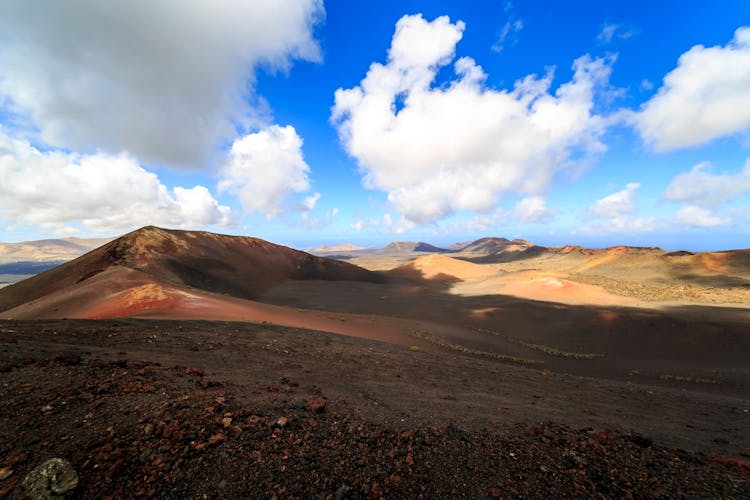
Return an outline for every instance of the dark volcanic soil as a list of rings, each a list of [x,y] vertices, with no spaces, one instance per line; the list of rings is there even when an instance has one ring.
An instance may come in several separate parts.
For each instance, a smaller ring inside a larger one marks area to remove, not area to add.
[[[684,387],[660,387],[560,374],[432,348],[420,350],[323,333],[244,323],[127,320],[113,321],[60,320],[28,322],[0,321],[0,497],[22,498],[21,482],[31,469],[55,456],[71,461],[80,478],[75,497],[256,498],[289,497],[321,498],[482,497],[653,497],[748,498],[750,492],[750,399]]]

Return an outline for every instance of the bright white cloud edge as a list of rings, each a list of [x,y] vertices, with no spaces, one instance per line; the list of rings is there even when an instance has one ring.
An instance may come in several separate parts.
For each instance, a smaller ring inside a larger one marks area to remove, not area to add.
[[[175,187],[170,190],[152,173],[141,167],[132,156],[126,154],[112,155],[102,153],[85,155],[56,151],[42,152],[24,140],[11,137],[0,128],[0,218],[12,224],[36,225],[64,232],[72,229],[71,224],[80,221],[88,231],[106,234],[151,224],[170,227],[187,228],[204,225],[223,227],[231,225],[231,212],[229,207],[219,204],[206,187],[198,185],[191,188]]]
[[[267,0],[206,2],[201,0],[114,0],[101,3],[85,0],[53,1],[7,0],[0,8],[0,99],[6,97],[11,110],[23,117],[41,132],[40,140],[55,147],[86,153],[101,151],[117,154],[125,150],[143,164],[198,167],[205,167],[222,141],[233,140],[237,130],[264,123],[263,111],[248,104],[256,67],[261,65],[274,70],[286,70],[294,59],[320,60],[320,52],[311,30],[324,15],[322,0]]]
[[[364,79],[354,88],[336,90],[332,118],[345,148],[358,162],[364,175],[364,186],[385,191],[392,206],[412,223],[421,224],[438,220],[458,211],[488,211],[496,207],[502,193],[518,193],[529,196],[542,196],[557,173],[580,165],[606,149],[599,140],[605,129],[607,120],[593,112],[595,91],[605,86],[609,76],[611,61],[584,56],[575,61],[573,79],[550,92],[552,72],[540,78],[532,74],[517,82],[511,91],[489,89],[484,84],[486,74],[471,58],[463,57],[453,63],[456,77],[449,85],[435,88],[433,84],[438,69],[450,63],[465,26],[459,21],[452,23],[446,15],[427,22],[421,15],[402,17],[397,23],[386,64],[373,63]],[[400,111],[396,105],[398,99],[404,102]]]

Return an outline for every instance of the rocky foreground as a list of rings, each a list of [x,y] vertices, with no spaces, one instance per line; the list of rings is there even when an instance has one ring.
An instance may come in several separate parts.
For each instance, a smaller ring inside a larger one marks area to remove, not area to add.
[[[68,348],[64,355],[28,354],[26,346],[17,347],[11,328],[4,328],[0,375],[3,402],[0,408],[0,498],[23,498],[25,493],[47,491],[62,496],[85,498],[287,498],[487,498],[639,497],[750,498],[750,456],[729,456],[667,448],[643,435],[600,428],[574,428],[549,422],[498,428],[481,428],[456,422],[414,425],[364,418],[350,407],[358,404],[330,398],[326,389],[303,378],[282,377],[242,388],[202,367],[134,358],[120,351],[118,360],[104,352]],[[39,467],[56,457],[72,469],[55,477],[41,473]],[[263,363],[263,352],[247,358],[247,363]]]

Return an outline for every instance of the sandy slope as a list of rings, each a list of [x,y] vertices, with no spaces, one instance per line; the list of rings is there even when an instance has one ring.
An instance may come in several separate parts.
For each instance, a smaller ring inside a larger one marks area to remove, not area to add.
[[[357,337],[404,345],[423,344],[409,335],[409,331],[416,328],[424,328],[424,323],[409,320],[369,315],[334,313],[271,305],[162,282],[143,272],[120,266],[114,266],[85,281],[1,313],[0,318],[7,319],[75,318],[98,319],[130,317],[165,319],[196,319],[230,321],[245,321],[315,329]]]
[[[441,279],[453,281],[450,292],[460,295],[508,295],[537,300],[569,304],[636,306],[640,301],[610,293],[602,287],[591,284],[576,283],[567,279],[568,275],[564,273],[532,270],[509,273],[504,271],[502,264],[477,264],[442,255],[430,255],[418,257],[406,267],[417,271],[426,279]]]

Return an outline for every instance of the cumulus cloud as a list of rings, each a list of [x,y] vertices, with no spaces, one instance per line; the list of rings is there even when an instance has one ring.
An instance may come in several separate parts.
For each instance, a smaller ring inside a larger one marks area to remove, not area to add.
[[[66,224],[80,220],[88,230],[110,234],[114,232],[150,224],[174,227],[189,227],[197,225],[226,226],[230,224],[230,209],[219,204],[207,189],[200,185],[190,188],[176,187],[170,191],[154,174],[145,170],[128,154],[111,155],[105,154],[81,155],[56,151],[40,151],[28,142],[11,137],[0,128],[0,218],[11,222],[37,225],[56,231],[66,231]]]
[[[595,217],[610,218],[618,217],[629,214],[634,211],[633,199],[636,192],[640,187],[640,183],[628,183],[625,189],[616,192],[600,199],[596,201],[590,211]]]
[[[236,130],[249,126],[258,114],[248,103],[254,68],[260,65],[273,69],[286,69],[293,59],[318,60],[320,53],[311,30],[323,14],[322,0],[228,0],[217,2],[198,0],[114,0],[96,3],[89,0],[45,1],[7,0],[0,6],[0,101],[9,105],[11,112],[27,118],[48,145],[84,152],[102,151],[110,153],[129,152],[141,161],[179,166],[202,166],[218,143],[235,138]]]
[[[732,223],[731,219],[718,216],[712,210],[697,206],[689,205],[681,208],[677,213],[676,219],[679,224],[686,226],[704,228],[715,227],[724,225],[728,225]]]
[[[633,120],[643,139],[657,150],[661,151],[704,144],[714,139],[750,130],[750,27],[742,27],[736,31],[732,40],[725,46],[705,47],[698,44],[680,56],[677,67],[665,76],[663,83],[657,94],[643,105],[641,111],[633,116]]]
[[[581,228],[580,232],[589,234],[596,233],[628,233],[654,231],[660,223],[653,217],[637,217],[633,215],[636,210],[634,202],[635,194],[640,187],[640,183],[628,183],[624,189],[597,200],[589,209],[589,218],[593,220],[593,224]]]
[[[302,205],[304,212],[309,212],[313,210],[321,196],[319,192],[314,193],[314,194],[304,198]]]
[[[664,192],[664,197],[669,200],[703,206],[713,206],[728,202],[740,195],[750,192],[750,160],[746,160],[743,170],[735,174],[725,172],[717,174],[711,172],[713,165],[708,162],[703,162],[696,165],[688,172],[679,174],[673,179]]]
[[[368,222],[361,218],[357,218],[350,224],[350,228],[356,231],[360,231],[364,229],[368,226]]]
[[[381,228],[380,232],[391,234],[399,234],[407,232],[415,227],[414,223],[401,216],[397,222],[390,213],[385,213],[380,219],[371,217],[368,220],[361,217],[355,217],[350,225],[350,228],[356,231],[361,231],[368,228]]]
[[[494,90],[483,84],[487,76],[472,58],[463,57],[454,62],[455,80],[439,87],[434,85],[437,72],[454,60],[455,48],[466,27],[461,21],[453,23],[445,16],[427,22],[421,15],[404,16],[398,21],[385,64],[373,63],[364,79],[354,88],[337,90],[331,118],[348,153],[357,159],[363,173],[366,187],[386,191],[391,205],[413,223],[424,223],[440,219],[458,210],[487,211],[496,206],[502,192],[517,192],[532,195],[542,194],[558,171],[578,165],[605,149],[600,140],[606,126],[606,119],[592,112],[595,91],[607,83],[611,61],[584,56],[573,62],[574,77],[551,94],[552,70],[542,77],[530,75],[517,82],[512,90]]]
[[[545,198],[538,196],[529,196],[520,200],[516,203],[514,213],[515,217],[523,222],[530,223],[541,223],[550,221],[554,216],[555,212],[547,208]]]
[[[219,177],[218,190],[236,195],[247,212],[260,212],[271,218],[280,214],[285,208],[284,204],[291,195],[308,191],[310,187],[308,175],[310,169],[303,157],[302,148],[303,142],[292,125],[282,126],[274,125],[238,139],[233,143],[226,160],[219,168],[218,173]],[[312,210],[321,194],[317,193],[304,200],[300,208],[302,212]]]

